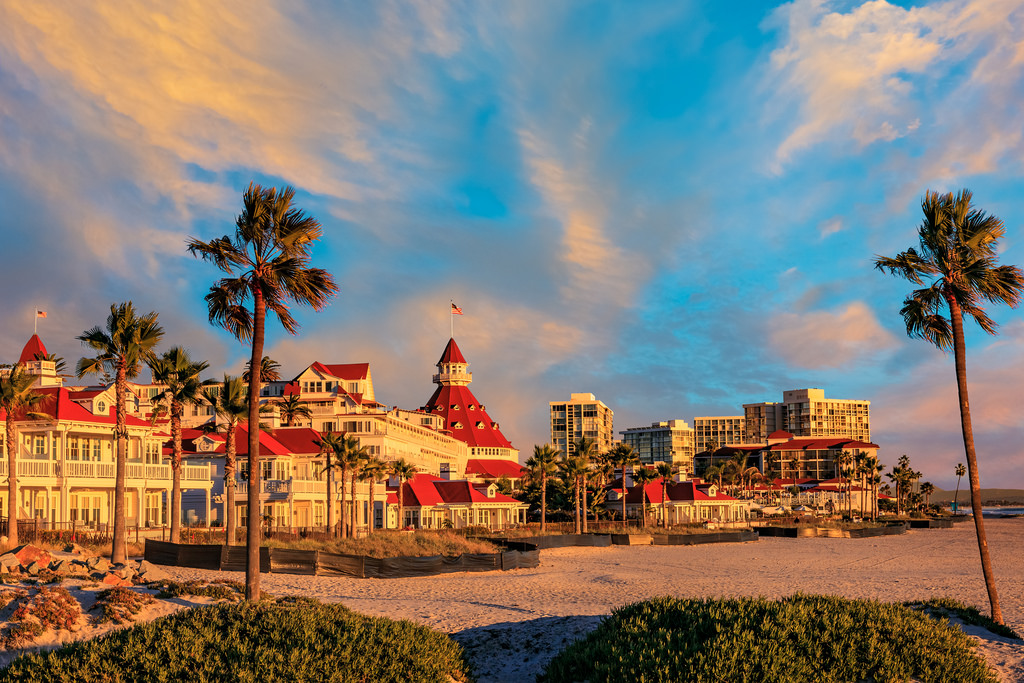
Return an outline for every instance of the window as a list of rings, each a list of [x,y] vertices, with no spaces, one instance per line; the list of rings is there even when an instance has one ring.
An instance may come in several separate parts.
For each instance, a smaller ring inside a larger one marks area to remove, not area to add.
[[[97,403],[97,412],[105,415],[107,408],[105,401],[99,400]]]
[[[328,422],[324,422],[322,425],[321,430],[323,432],[331,432],[335,431],[335,427],[336,423],[332,421]]]
[[[97,462],[101,460],[101,454],[102,442],[98,439],[93,439],[93,461],[97,461]]]
[[[46,439],[44,435],[36,435],[33,440],[33,454],[38,456],[39,454],[44,456],[47,454],[46,449]]]
[[[265,480],[271,479],[273,474],[273,461],[265,461],[261,463],[261,478]]]
[[[75,461],[79,460],[79,443],[78,439],[73,437],[68,439],[68,458]]]

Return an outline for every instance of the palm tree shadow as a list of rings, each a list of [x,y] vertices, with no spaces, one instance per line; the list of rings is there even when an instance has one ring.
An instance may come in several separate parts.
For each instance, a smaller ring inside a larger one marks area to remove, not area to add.
[[[605,616],[544,617],[520,622],[506,622],[471,628],[450,635],[463,647],[471,664],[478,683],[498,683],[530,681],[543,672],[549,662],[568,645],[592,631]]]

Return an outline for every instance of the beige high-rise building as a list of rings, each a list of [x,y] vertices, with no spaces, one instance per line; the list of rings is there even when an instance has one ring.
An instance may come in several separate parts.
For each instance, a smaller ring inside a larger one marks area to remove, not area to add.
[[[785,430],[799,437],[827,437],[848,438],[867,442],[871,441],[870,422],[870,401],[857,399],[835,399],[825,398],[823,389],[813,388],[783,391],[783,402],[785,409]]]
[[[667,462],[677,465],[683,478],[689,478],[693,472],[693,458],[695,454],[695,432],[686,421],[677,419],[652,423],[650,427],[633,427],[621,432],[623,443],[632,446],[644,464],[652,464],[658,462]]]
[[[584,437],[596,441],[598,452],[606,452],[613,447],[613,411],[592,393],[572,393],[569,401],[554,401],[549,403],[551,428],[551,444],[556,448],[566,453],[574,452],[573,442]]]
[[[763,402],[743,405],[745,422],[744,431],[744,442],[749,444],[758,443],[766,443],[769,435],[776,431],[786,429],[786,410],[784,404],[772,402]]]
[[[719,447],[744,443],[744,433],[745,417],[739,416],[711,416],[694,418],[695,442],[696,453],[702,452],[707,449],[707,444],[713,440],[717,442]]]

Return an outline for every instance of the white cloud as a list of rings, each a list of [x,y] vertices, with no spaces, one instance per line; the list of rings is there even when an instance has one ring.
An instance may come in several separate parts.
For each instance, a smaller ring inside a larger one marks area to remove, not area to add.
[[[880,325],[872,312],[865,303],[856,300],[839,311],[815,311],[804,313],[784,313],[773,316],[768,323],[768,338],[774,352],[793,366],[808,369],[820,369],[844,367],[854,371],[858,363],[881,351],[895,346],[895,338]]]

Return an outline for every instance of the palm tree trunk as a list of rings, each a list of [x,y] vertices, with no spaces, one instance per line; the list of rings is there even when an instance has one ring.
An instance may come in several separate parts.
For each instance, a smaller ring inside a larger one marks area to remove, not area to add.
[[[346,492],[345,488],[346,482],[347,467],[342,463],[341,471],[340,494],[340,502],[339,525],[340,537],[343,539],[348,538],[347,529],[346,498]]]
[[[18,491],[17,474],[16,443],[13,412],[9,409],[6,413],[5,425],[6,429],[6,442],[8,465],[8,542],[11,548],[17,547],[19,543],[18,522]]]
[[[367,521],[368,531],[368,535],[373,533],[375,530],[374,526],[375,518],[375,491],[374,491],[377,481],[375,478],[368,480],[369,490],[369,516]]]
[[[641,490],[641,503],[642,525],[642,529],[646,530],[647,526],[646,501],[646,482],[640,482]]]
[[[996,623],[1003,624],[1003,619],[990,558],[983,518],[980,481],[969,404],[967,378],[965,345],[962,322],[962,315],[958,304],[954,298],[948,297],[953,331],[954,356],[963,438],[966,454],[971,494],[971,504],[984,578],[990,602],[991,617]]]
[[[170,531],[170,542],[175,543],[180,543],[181,509],[181,467],[182,463],[181,428],[181,416],[182,408],[181,404],[175,401],[171,406],[172,457],[171,461],[172,477],[172,489],[170,505],[171,510]]]
[[[356,502],[356,470],[353,469],[351,480],[351,509],[352,511],[350,529],[350,536],[355,539],[356,536],[357,518],[358,518]]]
[[[126,550],[127,534],[126,527],[125,506],[127,445],[126,436],[126,404],[127,382],[125,362],[122,358],[118,363],[115,386],[117,410],[115,436],[117,440],[116,451],[114,516],[113,525],[111,563],[116,564],[123,564],[127,562]]]
[[[265,335],[265,325],[266,307],[262,291],[256,286],[253,290],[254,306],[252,348],[250,363],[248,434],[248,514],[246,580],[246,599],[250,602],[257,602],[260,598],[260,546],[261,538],[259,468],[259,389],[261,381],[261,364]]]
[[[626,515],[626,496],[627,490],[625,476],[625,465],[623,465],[622,472],[622,518],[623,526],[626,527],[627,526]]]
[[[328,534],[333,534],[333,470],[328,464],[327,469],[327,484],[326,503],[327,507],[326,512],[326,525],[325,532]]]
[[[962,477],[958,476],[958,480],[955,492],[953,504],[953,511],[958,513],[957,506],[958,495],[959,487],[961,482],[961,478]]]
[[[574,489],[575,514],[574,521],[574,534],[581,534],[580,511],[580,485],[579,476],[576,476],[575,480]]]
[[[224,485],[225,489],[225,540],[227,545],[233,545],[235,540],[236,517],[235,504],[235,494],[236,482],[235,478],[236,462],[235,423],[229,422],[226,437]]]
[[[399,529],[404,529],[404,492],[403,488],[404,481],[400,476],[398,481],[399,485],[398,496],[399,501],[398,518],[398,523],[397,525]]]
[[[542,534],[545,533],[546,525],[546,473],[542,473],[541,478],[541,484],[542,488],[541,495],[541,513],[542,511],[540,530]]]
[[[583,476],[581,484],[582,506],[582,533],[587,533],[588,529],[587,518],[588,513],[587,498],[587,485],[586,478]]]
[[[663,489],[662,494],[662,502],[663,524],[663,528],[667,529],[669,525],[668,526],[667,509],[667,484],[663,479],[662,486]]]

